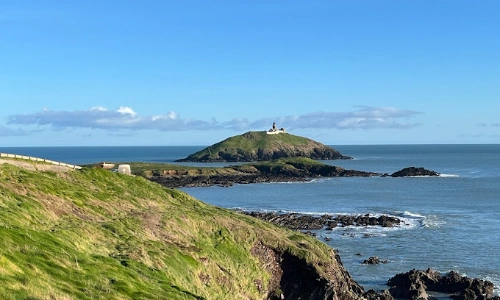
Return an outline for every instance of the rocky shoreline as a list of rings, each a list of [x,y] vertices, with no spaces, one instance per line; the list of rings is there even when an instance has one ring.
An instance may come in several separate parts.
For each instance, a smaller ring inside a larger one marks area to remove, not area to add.
[[[205,187],[214,186],[229,187],[238,184],[264,183],[277,182],[304,182],[309,180],[308,178],[283,175],[239,174],[235,175],[183,175],[161,176],[156,176],[148,178],[150,180],[170,188],[191,187]]]
[[[400,177],[423,176],[439,176],[438,172],[425,169],[421,167],[408,167],[391,174],[386,174],[354,170],[347,170],[339,167],[327,165],[315,165],[311,166],[303,166],[293,169],[285,168],[269,170],[263,166],[252,166],[252,171],[247,171],[246,166],[241,166],[227,167],[236,171],[230,174],[203,174],[203,172],[198,172],[201,174],[188,174],[173,170],[165,170],[163,175],[147,176],[149,180],[170,188],[191,187],[202,187],[215,186],[228,187],[237,184],[266,183],[277,182],[305,182],[315,178],[348,177]]]
[[[405,273],[400,273],[389,279],[387,283],[388,289],[381,291],[370,290],[366,292],[358,291],[360,299],[379,300],[407,299],[414,300],[436,300],[428,294],[434,292],[440,293],[454,300],[500,300],[500,296],[493,296],[494,286],[492,282],[485,280],[468,278],[452,271],[443,276],[438,272],[430,268],[424,271],[420,270],[411,270]],[[331,230],[336,227],[357,226],[373,226],[390,227],[399,226],[404,222],[396,217],[384,215],[376,217],[368,214],[360,215],[325,215],[317,216],[294,213],[259,212],[248,212],[242,211],[241,213],[285,227],[295,230],[305,231],[311,234],[310,230]],[[388,260],[383,260],[377,257],[370,257],[361,263],[374,265],[390,263]]]

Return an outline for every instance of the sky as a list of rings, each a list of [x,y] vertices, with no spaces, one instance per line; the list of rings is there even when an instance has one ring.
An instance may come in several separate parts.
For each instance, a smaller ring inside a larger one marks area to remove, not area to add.
[[[1,0],[0,8],[0,146],[147,146],[208,145],[248,131],[268,130],[274,121],[292,134],[308,137],[329,145],[395,144],[498,144],[500,136],[500,1],[422,0],[277,1],[191,0],[99,1]]]

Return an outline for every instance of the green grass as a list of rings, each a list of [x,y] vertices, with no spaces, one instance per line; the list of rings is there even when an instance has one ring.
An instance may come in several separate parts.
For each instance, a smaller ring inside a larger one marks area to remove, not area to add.
[[[256,279],[266,283],[270,276],[250,251],[255,243],[260,242],[271,247],[299,255],[315,266],[331,258],[331,249],[315,239],[238,213],[208,205],[178,190],[164,188],[141,177],[128,176],[91,168],[63,173],[29,171],[3,163],[0,167],[0,299],[222,299],[230,293],[234,299],[263,299],[266,295],[255,286]]]
[[[294,146],[305,145],[309,142],[309,139],[302,137],[293,135],[286,133],[270,135],[263,131],[259,132],[248,132],[242,135],[238,135],[227,139],[221,142],[216,144],[211,147],[212,151],[219,151],[220,148],[236,148],[240,149],[244,151],[250,151],[256,148],[265,148],[274,147],[279,144],[286,144]]]

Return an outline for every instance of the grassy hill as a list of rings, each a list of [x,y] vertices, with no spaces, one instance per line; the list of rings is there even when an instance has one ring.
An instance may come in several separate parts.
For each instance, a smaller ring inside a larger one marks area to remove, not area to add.
[[[269,135],[262,131],[256,132],[248,132],[244,134],[231,137],[188,156],[187,158],[178,161],[217,162],[259,161],[276,159],[286,157],[294,157],[298,156],[316,159],[339,159],[346,158],[336,150],[320,143],[307,138],[285,133]]]
[[[307,296],[335,295],[335,299],[356,299],[361,291],[342,266],[332,249],[315,239],[300,233],[281,228],[238,213],[205,204],[180,191],[164,188],[143,178],[118,174],[100,169],[88,169],[60,172],[31,170],[8,164],[0,164],[0,299],[230,299],[275,299],[282,293],[289,299]]]

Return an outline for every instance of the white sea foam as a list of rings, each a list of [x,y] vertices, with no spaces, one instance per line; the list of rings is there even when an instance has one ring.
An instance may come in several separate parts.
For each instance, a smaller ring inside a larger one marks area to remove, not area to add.
[[[424,216],[419,214],[408,212],[410,211],[405,211],[401,214],[404,216],[416,218],[427,218]]]
[[[493,274],[485,277],[484,279],[489,281],[493,283],[494,285],[494,290],[493,292],[495,296],[500,296],[500,276],[496,275],[497,274]]]
[[[337,226],[328,232],[335,232],[347,237],[375,237],[386,236],[386,232],[412,229],[420,227],[431,227],[441,224],[439,221],[432,217],[429,222],[425,216],[407,211],[397,213],[353,213],[343,212],[321,211],[302,211],[288,210],[256,209],[258,210],[239,207],[232,208],[241,211],[256,211],[266,213],[291,214],[306,215],[320,217],[318,216],[329,215],[333,218],[340,215],[345,216],[357,216],[368,215],[377,218],[383,215],[400,219],[401,223],[392,227],[383,227],[379,225],[357,226]],[[350,232],[347,235],[346,232]]]
[[[423,226],[427,228],[437,227],[441,227],[442,225],[446,223],[446,222],[435,215],[430,215],[423,220]]]
[[[449,177],[453,178],[460,177],[459,175],[453,174],[440,174],[439,177],[442,177],[451,178]]]

